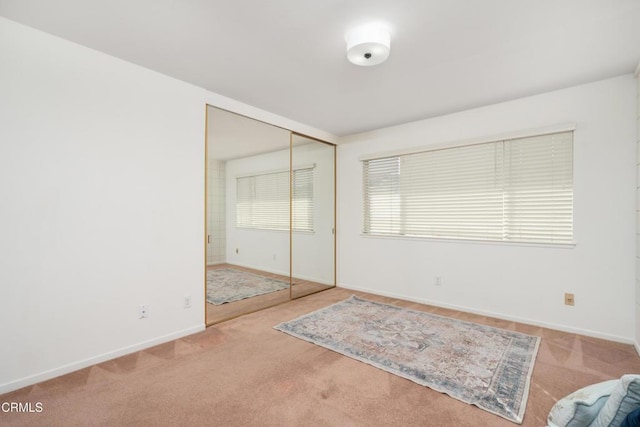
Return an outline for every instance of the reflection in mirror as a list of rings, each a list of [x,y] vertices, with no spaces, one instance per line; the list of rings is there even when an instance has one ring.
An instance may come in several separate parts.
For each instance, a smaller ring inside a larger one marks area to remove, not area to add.
[[[207,266],[206,313],[208,325],[271,306],[290,299],[289,282],[290,267],[289,206],[289,195],[290,131],[210,106],[207,109],[207,235],[206,254]]]
[[[293,133],[291,146],[292,190],[291,221],[292,225],[291,242],[291,291],[293,299],[326,289],[335,285],[335,146]]]

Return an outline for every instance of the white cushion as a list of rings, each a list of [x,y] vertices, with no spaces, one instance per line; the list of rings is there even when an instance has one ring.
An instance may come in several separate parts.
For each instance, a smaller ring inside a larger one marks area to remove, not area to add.
[[[619,381],[606,403],[596,418],[591,425],[591,427],[601,427],[620,426],[628,414],[634,410],[640,408],[640,375],[624,375]]]
[[[582,427],[587,426],[594,420],[609,398],[609,396],[618,384],[620,380],[610,380],[585,387],[565,397],[557,402],[551,410],[548,417],[548,427]]]

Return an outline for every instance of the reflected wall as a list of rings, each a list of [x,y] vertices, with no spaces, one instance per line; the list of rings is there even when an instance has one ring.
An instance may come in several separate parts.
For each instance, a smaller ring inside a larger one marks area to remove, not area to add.
[[[294,133],[291,146],[292,192],[291,217],[292,221],[291,246],[291,269],[292,297],[295,298],[319,291],[335,285],[335,146]]]

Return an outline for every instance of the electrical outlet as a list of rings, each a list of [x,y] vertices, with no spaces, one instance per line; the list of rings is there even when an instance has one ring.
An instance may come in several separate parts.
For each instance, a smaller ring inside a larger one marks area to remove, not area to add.
[[[440,276],[436,276],[435,279],[435,283],[434,281],[435,286],[441,286],[442,284],[442,277]]]
[[[145,304],[143,305],[138,306],[138,318],[141,319],[148,318],[149,316],[149,305]]]
[[[185,295],[183,301],[183,305],[184,309],[192,308],[191,307],[191,295]]]
[[[565,305],[572,306],[574,306],[575,302],[574,295],[573,293],[565,293],[564,296]]]

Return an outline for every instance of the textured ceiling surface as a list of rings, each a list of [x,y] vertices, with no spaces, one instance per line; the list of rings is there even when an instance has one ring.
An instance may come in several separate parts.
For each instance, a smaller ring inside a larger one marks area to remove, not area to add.
[[[336,135],[345,135],[458,111],[612,77],[633,72],[640,59],[640,0],[393,0],[325,0],[321,1],[261,0],[0,0],[0,15],[13,20],[199,86],[228,97]],[[357,67],[346,61],[345,33],[355,25],[372,21],[382,21],[392,29],[390,59],[377,67]]]

